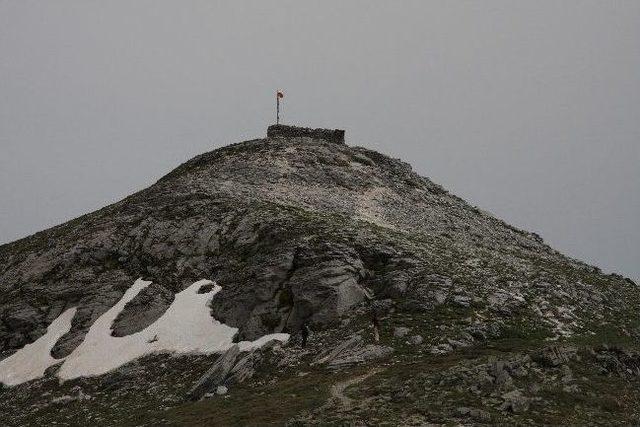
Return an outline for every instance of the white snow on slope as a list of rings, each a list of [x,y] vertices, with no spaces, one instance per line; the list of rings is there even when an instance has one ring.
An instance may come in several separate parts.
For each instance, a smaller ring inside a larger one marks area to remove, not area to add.
[[[204,285],[214,283],[207,280],[200,280],[176,295],[174,301],[163,315],[151,325],[140,332],[123,337],[111,337],[111,329],[113,322],[128,302],[152,282],[139,279],[125,293],[118,303],[98,318],[90,328],[83,341],[70,355],[63,359],[55,359],[50,356],[51,350],[60,337],[69,331],[77,308],[69,309],[52,322],[45,335],[0,362],[0,382],[11,386],[42,377],[47,368],[58,363],[64,362],[56,374],[62,380],[104,374],[137,358],[156,352],[197,353],[209,353],[225,351],[233,345],[232,341],[237,329],[218,322],[210,314],[209,305],[214,295],[222,289],[216,284],[209,292],[198,294],[199,289]],[[254,341],[245,341],[238,343],[241,351],[252,350],[272,340],[287,341],[290,335],[282,333],[265,335]]]
[[[188,352],[211,353],[228,349],[237,330],[213,319],[210,314],[209,304],[214,294],[220,291],[222,287],[215,285],[209,293],[198,294],[200,287],[213,282],[206,280],[198,281],[175,296],[175,300],[163,315],[154,323],[142,331],[123,337],[111,337],[111,326],[118,315],[131,300],[143,289],[151,283],[138,279],[119,302],[95,321],[88,332],[83,342],[67,357],[57,375],[64,380],[85,376],[93,376],[103,374],[139,357],[156,352]],[[283,341],[289,338],[289,334],[270,334],[262,337],[255,341],[238,343],[241,350],[248,350],[259,346],[273,339]]]
[[[64,359],[54,359],[50,354],[53,347],[58,340],[71,329],[71,322],[76,312],[76,308],[70,308],[63,313],[52,322],[47,329],[46,333],[34,342],[25,346],[9,357],[0,361],[0,382],[5,384],[11,386],[42,377],[46,369],[58,363],[62,363]]]

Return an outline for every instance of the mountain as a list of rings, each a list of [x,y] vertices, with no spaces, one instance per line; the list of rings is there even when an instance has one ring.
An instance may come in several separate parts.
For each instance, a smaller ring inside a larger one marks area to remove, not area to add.
[[[0,425],[58,424],[143,425],[413,425],[457,423],[482,424],[629,424],[640,422],[640,290],[632,281],[565,256],[546,245],[538,235],[515,228],[469,204],[411,170],[411,165],[367,149],[344,144],[344,131],[272,125],[264,138],[233,144],[193,158],[147,188],[105,208],[15,242],[0,246],[0,382]]]

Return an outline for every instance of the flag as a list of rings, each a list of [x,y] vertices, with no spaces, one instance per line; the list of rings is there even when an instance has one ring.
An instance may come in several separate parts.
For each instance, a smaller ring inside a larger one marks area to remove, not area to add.
[[[283,91],[277,90],[276,93],[276,124],[279,124],[280,100],[284,97]]]

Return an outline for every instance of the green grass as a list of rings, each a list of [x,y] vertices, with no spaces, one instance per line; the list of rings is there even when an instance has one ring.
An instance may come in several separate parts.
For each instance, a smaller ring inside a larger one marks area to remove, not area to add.
[[[186,404],[168,411],[166,417],[171,423],[182,426],[266,426],[283,425],[285,421],[302,412],[316,408],[324,404],[328,398],[330,385],[339,380],[336,376],[320,371],[316,371],[304,376],[294,376],[287,378],[283,378],[263,386],[251,387],[245,385],[233,386],[227,396],[218,396],[198,402]]]

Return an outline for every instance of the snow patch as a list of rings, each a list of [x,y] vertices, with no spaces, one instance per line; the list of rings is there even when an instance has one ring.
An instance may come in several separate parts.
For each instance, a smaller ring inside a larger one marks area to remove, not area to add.
[[[122,337],[111,337],[111,326],[118,315],[137,294],[151,283],[138,279],[117,304],[97,319],[88,332],[84,340],[66,359],[57,375],[64,380],[87,376],[94,376],[106,373],[140,357],[157,352],[196,353],[210,353],[224,351],[233,345],[233,337],[237,334],[237,329],[221,323],[210,316],[209,304],[212,298],[222,288],[216,284],[209,292],[200,294],[198,290],[204,285],[214,283],[208,280],[200,280],[176,295],[174,301],[164,314],[154,323],[138,333]],[[289,334],[272,334],[264,336],[253,342],[239,342],[240,350],[248,350],[258,347],[271,340],[287,341]]]
[[[9,357],[0,362],[0,382],[10,386],[12,386],[42,377],[47,369],[56,364],[63,362],[64,359],[55,359],[51,357],[50,353],[56,342],[71,329],[71,322],[76,312],[76,308],[70,308],[57,317],[49,326],[46,333],[34,342],[25,346]]]
[[[143,356],[160,352],[189,353],[205,353],[224,352],[232,346],[237,330],[214,319],[210,314],[210,304],[213,297],[222,288],[209,280],[200,280],[176,295],[172,304],[158,320],[140,332],[122,337],[112,337],[111,332],[112,324],[123,309],[140,291],[152,283],[139,278],[116,304],[96,320],[87,333],[83,342],[65,359],[52,359],[50,352],[57,341],[71,329],[71,322],[76,312],[76,308],[69,309],[52,322],[45,335],[0,362],[0,382],[12,386],[41,377],[50,366],[63,362],[56,374],[62,380],[101,375]],[[289,339],[289,334],[277,333],[263,336],[256,340],[238,342],[240,351],[252,350],[272,340],[285,341]],[[198,293],[201,286],[214,284],[210,292]]]

